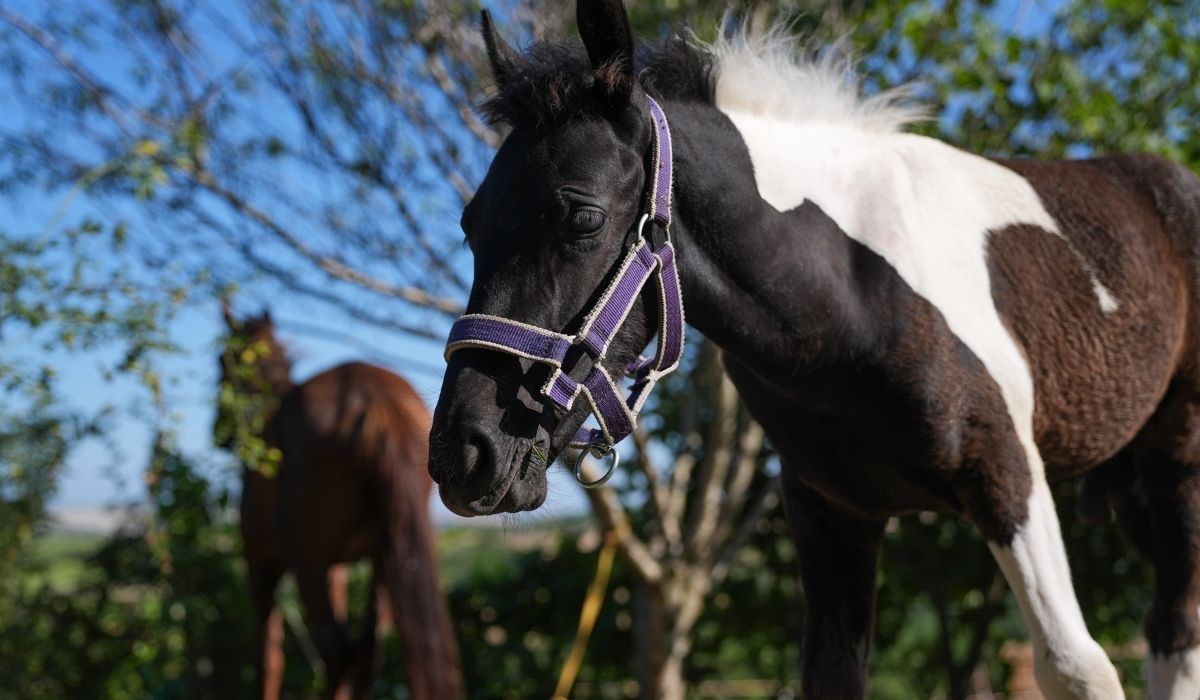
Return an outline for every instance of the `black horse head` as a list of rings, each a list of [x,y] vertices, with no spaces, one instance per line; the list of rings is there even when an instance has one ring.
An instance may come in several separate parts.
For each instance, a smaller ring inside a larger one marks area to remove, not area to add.
[[[466,311],[500,317],[567,334],[575,333],[614,275],[618,261],[636,238],[654,133],[645,96],[634,75],[634,38],[621,0],[579,0],[576,11],[585,53],[566,46],[537,46],[521,56],[498,37],[485,12],[482,30],[499,93],[484,106],[488,115],[513,127],[494,159],[485,180],[463,214],[462,225],[474,257],[474,283]],[[430,467],[444,503],[456,513],[469,516],[536,509],[546,497],[546,467],[559,456],[589,414],[584,401],[576,401],[571,411],[559,412],[539,394],[549,368],[487,349],[464,349],[451,355],[433,422]],[[602,363],[616,375],[651,341],[658,313],[645,292],[634,305]],[[575,352],[563,368],[578,382],[591,368],[590,358]]]

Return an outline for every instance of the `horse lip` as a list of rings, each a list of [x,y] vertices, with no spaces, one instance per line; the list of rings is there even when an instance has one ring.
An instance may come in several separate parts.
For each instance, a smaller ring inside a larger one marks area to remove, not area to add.
[[[497,508],[503,501],[522,472],[522,469],[516,458],[509,460],[509,468],[504,480],[490,491],[490,493],[470,502],[467,506],[474,511],[471,515],[489,515],[495,513]],[[523,459],[524,452],[520,450],[514,450],[517,454],[521,454]]]

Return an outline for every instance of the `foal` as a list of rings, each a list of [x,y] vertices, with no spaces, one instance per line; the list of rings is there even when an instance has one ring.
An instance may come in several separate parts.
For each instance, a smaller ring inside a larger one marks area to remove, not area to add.
[[[621,0],[578,0],[582,45],[540,45],[521,55],[498,38],[485,16],[484,36],[498,88],[484,112],[512,127],[462,220],[476,268],[468,312],[490,335],[458,324],[435,417],[430,467],[444,503],[464,516],[534,509],[547,495],[541,456],[561,455],[591,411],[626,428],[636,405],[623,418],[604,381],[587,385],[606,392],[607,404],[578,388],[598,362],[608,376],[620,376],[652,338],[671,297],[650,284],[621,316],[612,344],[589,345],[590,310],[605,298],[628,251],[663,250],[668,219],[688,321],[723,348],[729,374],[781,456],[784,500],[798,548],[807,606],[803,686],[805,698],[861,698],[866,694],[867,659],[874,618],[876,569],[885,522],[893,515],[933,509],[960,515],[980,528],[1017,599],[1035,645],[1037,682],[1048,698],[1121,698],[1122,689],[1112,664],[1090,637],[1074,593],[1049,484],[1104,465],[1112,499],[1153,560],[1157,587],[1146,626],[1151,697],[1190,700],[1200,697],[1200,180],[1186,169],[1158,158],[1123,155],[1069,163],[989,160],[902,130],[914,115],[887,94],[863,100],[834,63],[797,60],[787,42],[733,37],[701,49],[678,41],[638,54]],[[673,162],[673,199],[643,227],[649,201],[664,201],[658,176],[663,157]]]
[[[290,360],[276,339],[269,314],[240,323],[225,312],[231,340],[221,359],[222,388],[262,401],[259,415],[231,415],[224,401],[217,420],[218,441],[232,446],[231,421],[262,421],[262,439],[283,456],[273,477],[258,469],[244,468],[240,527],[260,637],[260,685],[262,698],[278,698],[283,672],[283,622],[274,600],[277,584],[286,570],[294,575],[312,635],[325,666],[327,698],[367,698],[379,663],[379,637],[389,609],[403,645],[410,697],[420,700],[452,699],[460,694],[461,683],[458,653],[439,579],[428,505],[431,483],[425,471],[429,414],[420,398],[403,378],[380,368],[356,362],[340,365],[294,387],[290,380]],[[347,637],[345,563],[370,558],[374,572],[362,639],[353,644]]]

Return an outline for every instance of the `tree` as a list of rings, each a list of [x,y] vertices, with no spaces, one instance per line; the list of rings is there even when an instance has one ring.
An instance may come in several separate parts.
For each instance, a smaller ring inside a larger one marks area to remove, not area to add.
[[[265,276],[272,284],[348,315],[359,323],[440,340],[439,318],[457,313],[468,285],[454,224],[499,137],[472,111],[476,61],[482,54],[469,5],[433,3],[325,2],[307,6],[252,0],[233,5],[145,0],[92,6],[42,6],[33,17],[8,8],[0,10],[8,89],[22,96],[28,125],[0,136],[0,185],[11,191],[33,182],[52,190],[78,186],[90,202],[102,203],[127,216],[126,235],[137,256],[154,268],[169,262],[190,272],[206,271],[217,287]],[[95,70],[101,47],[111,47],[102,75]]]
[[[635,657],[643,697],[681,698],[685,695],[684,662],[692,648],[692,635],[711,593],[723,583],[738,552],[760,520],[778,504],[778,476],[763,471],[769,455],[762,430],[739,403],[734,386],[725,375],[715,347],[706,343],[693,359],[692,368],[661,384],[655,422],[634,432],[637,454],[623,484],[589,490],[586,494],[603,529],[614,538],[620,555],[641,585],[642,593]]]

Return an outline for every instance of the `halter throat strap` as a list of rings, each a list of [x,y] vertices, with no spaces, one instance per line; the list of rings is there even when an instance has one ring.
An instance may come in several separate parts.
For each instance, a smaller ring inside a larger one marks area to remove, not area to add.
[[[599,423],[599,429],[580,428],[570,445],[588,449],[598,455],[610,453],[614,445],[632,433],[641,409],[657,381],[677,368],[682,355],[685,323],[675,251],[669,237],[673,167],[671,136],[667,120],[658,103],[647,95],[653,133],[643,211],[636,225],[634,242],[619,261],[610,282],[575,334],[569,335],[506,318],[484,314],[470,314],[460,317],[452,326],[445,350],[446,360],[457,350],[472,348],[502,352],[551,366],[551,374],[540,392],[560,410],[568,412],[582,395]],[[653,281],[659,310],[658,347],[653,357],[641,357],[623,370],[633,381],[627,397],[622,399],[620,386],[603,365],[608,350],[641,292],[649,282]],[[569,352],[578,346],[593,359],[593,367],[579,383],[562,368]]]

